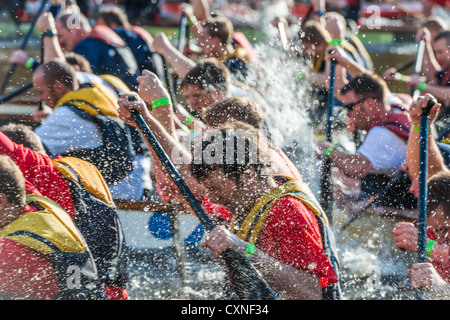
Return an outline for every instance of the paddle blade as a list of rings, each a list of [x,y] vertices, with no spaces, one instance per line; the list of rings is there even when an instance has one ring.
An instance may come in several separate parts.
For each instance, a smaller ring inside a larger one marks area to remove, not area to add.
[[[242,254],[237,253],[230,250],[226,250],[221,254],[232,275],[232,283],[234,289],[241,299],[248,300],[281,300],[275,292],[267,283],[263,278],[256,270],[248,259]]]

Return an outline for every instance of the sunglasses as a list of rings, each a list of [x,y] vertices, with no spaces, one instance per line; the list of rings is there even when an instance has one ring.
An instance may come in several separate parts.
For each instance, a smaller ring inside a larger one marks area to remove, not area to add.
[[[346,104],[343,104],[342,107],[349,111],[353,110],[354,106],[356,106],[356,105],[361,103],[370,98],[368,97],[364,98],[363,98],[357,101]]]

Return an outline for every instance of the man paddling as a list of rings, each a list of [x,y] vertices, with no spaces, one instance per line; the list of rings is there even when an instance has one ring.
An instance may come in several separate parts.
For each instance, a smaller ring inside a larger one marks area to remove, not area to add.
[[[318,146],[321,157],[328,157],[341,174],[347,179],[352,179],[357,182],[361,183],[361,192],[359,196],[361,200],[376,194],[389,182],[405,161],[406,145],[411,125],[407,112],[401,109],[391,107],[387,99],[387,87],[384,81],[374,76],[364,74],[351,79],[341,90],[343,106],[347,111],[347,115],[352,122],[356,129],[368,132],[363,142],[354,154],[348,152],[327,141],[321,142]],[[413,209],[416,204],[415,199],[408,192],[410,181],[399,184],[398,190],[392,189],[389,194],[380,200],[383,206]]]
[[[337,294],[335,285],[338,280],[338,267],[332,263],[337,257],[326,254],[322,241],[330,233],[325,232],[322,239],[319,225],[325,227],[327,219],[312,195],[304,189],[299,181],[289,180],[274,193],[277,194],[281,190],[291,191],[290,195],[283,195],[282,199],[273,202],[274,206],[270,211],[278,214],[268,214],[267,227],[262,228],[260,240],[253,236],[254,243],[250,244],[251,252],[255,253],[255,261],[260,263],[269,284],[275,288],[283,298],[300,299],[330,299]],[[238,217],[250,210],[251,202],[256,200],[272,187],[278,188],[272,176],[267,176],[263,169],[270,169],[270,162],[249,163],[249,147],[255,147],[258,153],[268,151],[267,146],[257,130],[242,123],[237,129],[241,128],[253,138],[242,136],[245,147],[234,155],[244,153],[244,164],[235,164],[236,171],[233,179],[224,177],[218,168],[215,172],[216,165],[212,164],[213,170],[203,169],[206,159],[202,156],[199,164],[189,150],[179,144],[161,122],[155,119],[154,111],[167,117],[172,107],[166,92],[153,73],[140,78],[140,94],[151,105],[156,106],[151,114],[140,101],[128,102],[128,96],[121,103],[121,117],[130,124],[134,122],[127,109],[138,109],[165,151],[177,166],[181,176],[195,195],[201,194],[226,207],[233,206],[233,217]],[[207,245],[217,257],[225,247],[218,249],[212,241],[220,231],[214,232]],[[233,159],[233,155],[224,153],[224,159]],[[265,267],[275,267],[282,269],[274,272]],[[212,190],[223,190],[225,193],[217,194]],[[238,186],[237,179],[244,184]],[[197,149],[204,154],[204,148]],[[254,246],[258,247],[257,251],[253,251]],[[256,189],[247,189],[259,185]],[[153,90],[145,90],[147,86]],[[276,274],[280,277],[271,277]],[[201,172],[206,172],[203,177]],[[250,175],[246,175],[248,169]],[[258,145],[258,140],[262,145]]]
[[[86,17],[82,14],[78,12],[72,13],[65,13],[57,17],[56,22],[56,30],[48,30],[44,31],[43,35],[52,37],[57,36],[63,50],[70,51],[83,55],[91,64],[92,69],[95,74],[111,74],[118,77],[131,89],[135,89],[137,85],[136,78],[139,74],[138,66],[134,56],[130,49],[126,44],[113,30],[106,26],[97,25],[92,28]]]
[[[211,149],[222,154],[217,163],[208,163],[206,157],[210,154],[204,154],[198,163],[194,157],[191,167],[193,174],[208,189],[208,195],[212,200],[228,207],[233,213],[233,220],[229,228],[222,226],[216,227],[207,237],[204,246],[210,249],[214,257],[219,258],[224,250],[229,249],[238,252],[244,252],[260,272],[271,287],[284,299],[329,299],[328,289],[338,282],[337,270],[324,250],[319,228],[327,218],[312,195],[304,191],[298,181],[291,180],[279,187],[272,176],[267,174],[271,167],[266,161],[270,158],[267,145],[258,137],[258,133],[253,128],[234,122],[225,125],[219,129],[210,132],[210,140],[203,140],[202,151]],[[227,148],[228,142],[240,149]],[[252,160],[252,150],[256,151]],[[238,159],[240,153],[244,156]],[[256,228],[250,227],[256,223]]]

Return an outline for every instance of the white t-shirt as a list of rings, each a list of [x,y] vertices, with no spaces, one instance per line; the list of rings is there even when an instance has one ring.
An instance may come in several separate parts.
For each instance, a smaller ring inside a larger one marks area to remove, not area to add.
[[[47,118],[43,124],[35,129],[35,133],[41,138],[42,142],[53,156],[59,155],[74,150],[88,148],[96,148],[102,145],[102,139],[100,131],[95,124],[81,117],[73,111],[67,106],[62,106],[55,109]],[[142,157],[136,157],[133,170],[125,178],[114,185],[109,185],[113,199],[136,200],[141,200],[145,188],[148,189],[152,188],[150,180],[150,166],[147,162],[151,159]]]
[[[381,127],[373,127],[368,133],[364,141],[360,147],[356,152],[363,155],[369,160],[373,167],[375,172],[391,174],[397,171],[402,164],[404,163],[406,155],[406,141],[388,129]]]

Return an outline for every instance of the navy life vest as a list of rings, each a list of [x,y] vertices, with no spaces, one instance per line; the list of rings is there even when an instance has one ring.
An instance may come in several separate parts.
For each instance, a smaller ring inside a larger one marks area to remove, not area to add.
[[[95,165],[99,170],[109,185],[113,184],[122,180],[133,170],[133,162],[136,156],[131,133],[130,127],[119,118],[117,102],[114,97],[109,97],[107,93],[110,89],[100,84],[94,83],[86,83],[81,86],[79,90],[70,92],[63,96],[56,104],[55,109],[61,106],[68,106],[77,114],[81,117],[96,124],[97,127],[101,133],[103,142],[101,146],[94,148],[75,149],[60,155],[63,156],[71,156],[83,159]]]
[[[106,182],[101,175],[95,166],[83,160],[72,157],[59,157],[51,161],[63,176],[64,176],[70,187],[76,212],[75,221],[86,241],[91,251],[95,261],[100,279],[104,286],[112,286],[125,288],[128,280],[126,267],[125,246],[125,240],[121,223],[117,213],[115,205]]]

